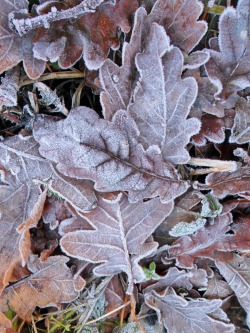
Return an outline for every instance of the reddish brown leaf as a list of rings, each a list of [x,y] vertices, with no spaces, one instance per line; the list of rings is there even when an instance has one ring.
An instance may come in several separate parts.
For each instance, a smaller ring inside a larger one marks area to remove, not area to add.
[[[87,182],[85,187],[79,183],[74,185],[75,181],[72,180],[73,183],[68,183],[66,178],[53,171],[53,167],[39,155],[37,144],[32,137],[15,136],[0,143],[1,161],[1,174],[0,209],[2,211],[0,227],[1,231],[1,239],[0,246],[1,250],[0,265],[0,293],[11,277],[14,266],[20,261],[24,264],[28,258],[30,250],[30,228],[35,227],[42,214],[47,192],[47,190],[41,191],[41,184],[46,185],[48,181],[52,181],[50,188],[65,197],[70,201],[74,201],[79,210],[83,208],[91,197],[94,198],[92,189]]]
[[[148,292],[154,290],[158,292],[161,291],[165,290],[166,288],[170,286],[170,287],[178,289],[179,288],[183,288],[188,290],[192,289],[194,285],[199,287],[208,285],[207,284],[207,274],[205,270],[203,269],[197,269],[197,268],[196,264],[193,269],[189,271],[184,270],[180,270],[175,267],[170,267],[168,270],[166,275],[160,278],[156,282],[145,289],[144,292]]]
[[[19,183],[14,177],[9,174],[5,174],[5,178],[2,177],[6,185],[1,185],[0,208],[2,213],[0,226],[1,232],[1,237],[0,246],[1,250],[0,265],[0,293],[7,284],[11,277],[14,267],[17,263],[22,261],[24,263],[27,259],[30,249],[30,243],[29,228],[34,227],[40,218],[41,217],[42,209],[46,196],[46,191],[42,193],[41,192],[38,186],[28,186],[24,183]],[[17,231],[17,229],[23,222],[23,230]],[[15,199],[15,204],[13,207],[13,196]]]
[[[89,69],[98,69],[103,63],[106,58],[110,48],[115,49],[119,49],[119,41],[117,33],[119,27],[126,33],[131,29],[130,19],[131,15],[136,11],[138,4],[138,0],[117,0],[115,5],[107,3],[101,4],[94,13],[87,13],[79,19],[73,20],[63,20],[56,22],[52,22],[49,29],[41,28],[37,29],[34,39],[34,54],[39,59],[55,61],[59,58],[59,64],[61,68],[70,68],[82,55],[86,65]],[[80,4],[80,0],[69,0],[64,2],[50,1],[35,8],[40,15],[49,12],[53,6],[59,10],[64,10]]]
[[[21,37],[10,29],[8,19],[8,14],[15,11],[27,10],[28,6],[28,0],[2,0],[1,4],[0,15],[0,73],[11,68],[16,65],[21,61],[23,61],[24,67],[29,77],[35,79],[39,77],[43,72],[45,68],[45,61],[34,58],[32,49],[33,47],[32,42],[33,32],[28,33],[25,37]]]
[[[199,146],[202,146],[206,144],[207,140],[211,142],[217,143],[221,143],[225,141],[225,129],[231,129],[233,125],[233,123],[235,112],[234,110],[227,110],[225,111],[225,115],[223,118],[219,118],[213,115],[206,114],[201,116],[201,122],[202,124],[200,132],[196,135],[194,135],[192,139],[195,144]]]
[[[73,274],[66,264],[69,259],[63,256],[56,256],[48,258],[48,260],[44,262],[34,256],[30,260],[28,263],[28,268],[33,274],[17,283],[5,289],[3,293],[2,297],[8,300],[11,308],[17,313],[19,317],[26,321],[31,321],[31,315],[37,305],[42,308],[50,306],[57,306],[61,303],[68,303],[79,297],[79,291],[83,289],[85,282],[81,277],[74,278]]]
[[[193,267],[193,262],[197,261],[197,257],[202,257],[223,260],[231,260],[233,256],[233,251],[250,252],[250,219],[246,218],[242,220],[237,220],[237,223],[231,224],[231,230],[229,226],[232,221],[231,213],[224,215],[222,215],[216,218],[213,223],[198,231],[194,235],[182,237],[172,244],[168,251],[170,258],[176,258],[178,267],[190,268]],[[231,233],[227,232],[231,231]]]
[[[60,222],[66,219],[71,217],[71,214],[69,210],[66,206],[65,201],[56,199],[57,198],[51,197],[46,200],[43,212],[43,215],[42,215],[44,223],[50,224],[50,228],[53,230],[54,229],[58,226]]]
[[[201,190],[206,190],[211,189],[214,195],[219,198],[223,198],[229,195],[238,195],[249,194],[250,184],[250,167],[239,167],[237,171],[231,172],[212,173],[206,177],[206,184],[197,183],[197,181],[194,185],[194,187]]]
[[[3,333],[16,333],[16,331],[11,327],[13,327],[12,324],[11,320],[6,317],[1,311],[0,314],[0,332]]]

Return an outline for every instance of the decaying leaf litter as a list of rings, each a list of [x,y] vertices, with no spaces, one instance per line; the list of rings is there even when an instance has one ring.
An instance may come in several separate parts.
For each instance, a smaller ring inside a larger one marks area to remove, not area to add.
[[[250,195],[250,106],[249,102],[250,74],[250,4],[249,0],[229,1],[169,0],[95,0],[31,1],[3,0],[0,12],[0,70],[2,77],[0,88],[1,131],[0,156],[0,240],[0,332],[171,332],[249,332],[250,300],[249,275],[250,231],[249,207]]]

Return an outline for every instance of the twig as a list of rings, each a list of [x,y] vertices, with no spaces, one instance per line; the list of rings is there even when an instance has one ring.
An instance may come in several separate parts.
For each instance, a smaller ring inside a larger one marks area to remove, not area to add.
[[[136,315],[135,307],[136,303],[133,293],[130,297],[131,311],[132,316],[134,320],[139,327],[142,332],[145,333],[146,333],[146,332],[142,325],[140,324]]]
[[[38,333],[35,323],[33,315],[32,314],[31,320],[32,318],[32,326],[34,330],[35,333]]]
[[[86,326],[99,321],[99,320],[103,319],[116,312],[120,310],[130,304],[130,301],[128,301],[128,302],[113,310],[107,313],[102,316],[95,319],[87,322],[83,325],[82,324],[82,328],[84,326]]]
[[[124,307],[121,312],[120,315],[120,327],[122,327],[124,318],[125,311],[125,307]],[[124,300],[124,303],[128,303],[127,302],[129,298],[129,295],[126,294],[126,296]]]
[[[58,72],[42,74],[37,80],[27,79],[25,79],[19,83],[19,89],[24,86],[35,83],[35,82],[39,81],[39,82],[48,80],[59,79],[69,79],[82,78],[86,75],[82,72],[78,71],[74,72],[70,71],[65,71],[61,72]]]
[[[106,0],[83,0],[80,4],[76,6],[69,9],[65,10],[58,11],[54,5],[49,13],[30,18],[22,19],[15,19],[15,12],[9,13],[9,24],[13,31],[17,32],[21,36],[25,35],[29,31],[42,27],[49,28],[51,22],[62,20],[76,19],[82,16],[87,13],[91,13],[95,12],[96,8]],[[109,2],[116,3],[113,1],[107,1]]]

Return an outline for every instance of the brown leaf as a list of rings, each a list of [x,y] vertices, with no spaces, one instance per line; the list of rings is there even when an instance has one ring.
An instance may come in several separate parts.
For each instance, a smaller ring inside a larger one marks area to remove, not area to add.
[[[0,314],[0,332],[3,333],[16,333],[16,331],[11,327],[13,327],[12,324],[11,320],[6,317],[1,311]]]
[[[108,313],[114,310],[120,306],[124,304],[124,300],[126,295],[118,275],[114,275],[116,276],[113,276],[108,285],[106,289],[104,294],[107,305],[105,309],[105,313]],[[113,318],[117,316],[121,310],[117,310],[119,311],[108,316],[107,318]],[[130,308],[126,308],[125,315],[124,317],[126,317],[126,313],[128,313]]]
[[[4,290],[2,297],[8,300],[10,306],[17,314],[21,318],[26,321],[31,321],[31,315],[37,305],[42,308],[50,306],[57,306],[61,303],[68,303],[79,297],[79,291],[82,290],[85,285],[85,281],[80,277],[74,278],[70,268],[67,267],[68,257],[60,256],[49,257],[47,261],[41,263],[40,259],[35,256],[30,259],[28,263],[28,267],[32,274],[28,277],[9,287]]]
[[[49,224],[50,224],[50,229],[53,230],[58,226],[60,222],[66,219],[71,217],[71,214],[65,203],[66,202],[62,200],[58,200],[58,199],[54,197],[50,197],[46,199],[45,206],[44,205],[43,215],[42,215],[44,223]]]
[[[32,49],[33,47],[32,42],[33,32],[28,33],[25,37],[21,37],[17,34],[12,31],[9,26],[8,15],[12,12],[24,10],[28,9],[28,0],[2,0],[1,5],[0,14],[0,73],[13,67],[23,60],[24,67],[28,76],[33,79],[38,78],[43,72],[45,68],[45,61],[34,58]]]
[[[79,230],[65,235],[61,240],[61,248],[67,255],[71,256],[94,263],[102,263],[92,270],[97,276],[110,275],[122,272],[126,272],[128,279],[128,285],[127,294],[133,293],[133,283],[142,281],[145,277],[142,269],[138,264],[141,259],[149,255],[157,248],[158,244],[152,241],[146,241],[155,229],[170,212],[172,209],[172,204],[162,204],[158,198],[147,201],[134,204],[129,203],[127,197],[123,195],[119,200],[109,202],[108,200],[100,197],[98,207],[93,211],[84,215],[85,219],[93,226],[94,230]]]
[[[108,54],[110,48],[115,49],[119,49],[118,29],[120,28],[127,33],[131,29],[130,16],[136,11],[138,4],[138,0],[117,0],[115,5],[108,3],[104,3],[99,6],[94,13],[87,13],[79,19],[73,20],[63,20],[56,22],[52,22],[49,29],[41,28],[37,29],[33,40],[34,46],[33,50],[36,57],[40,59],[54,61],[58,60],[60,68],[67,68],[71,67],[83,56],[86,66],[90,69],[98,69],[102,65]],[[50,1],[35,8],[40,15],[49,12],[53,6],[59,11],[71,8],[79,4],[81,0],[69,0],[62,2]]]

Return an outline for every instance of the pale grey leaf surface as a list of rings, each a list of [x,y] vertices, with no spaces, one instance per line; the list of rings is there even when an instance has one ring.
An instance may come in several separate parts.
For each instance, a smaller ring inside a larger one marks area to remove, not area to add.
[[[0,143],[1,162],[7,170],[10,170],[12,174],[16,175],[21,183],[34,186],[37,184],[44,184],[55,193],[73,205],[77,209],[81,211],[87,211],[93,209],[96,205],[96,198],[93,189],[93,183],[91,182],[82,180],[77,182],[76,180],[66,177],[55,170],[53,165],[39,154],[38,148],[39,146],[33,137],[24,137],[20,135],[8,139]]]
[[[250,328],[250,258],[240,256],[236,254],[233,260],[224,262],[222,261],[216,261],[216,265],[219,269],[220,273],[224,278],[235,293],[241,305],[247,313],[247,323]]]
[[[250,32],[249,16],[250,12],[250,4],[248,0],[239,0],[236,11],[232,6],[227,8],[220,17],[219,26],[219,51],[214,50],[210,50],[210,59],[206,64],[206,68],[210,79],[217,87],[216,97],[244,89],[250,86],[250,63],[249,59],[250,53],[250,42],[249,38]]]
[[[57,169],[66,176],[73,177],[79,179],[89,179],[95,181],[95,189],[101,192],[128,191],[130,202],[136,202],[145,198],[152,198],[160,195],[163,202],[168,202],[185,192],[188,186],[187,182],[180,180],[173,166],[169,163],[163,160],[159,147],[155,146],[150,146],[146,151],[138,142],[138,130],[133,120],[125,111],[120,110],[114,117],[112,122],[99,118],[96,112],[86,107],[80,107],[71,111],[66,120],[55,121],[52,117],[46,116],[41,116],[35,121],[34,128],[34,136],[40,145],[40,153],[47,158],[57,163]]]
[[[77,231],[66,234],[61,240],[61,248],[67,255],[75,257],[79,259],[101,264],[94,268],[93,272],[99,276],[116,274],[122,272],[126,272],[128,279],[128,286],[127,293],[131,294],[133,290],[133,283],[142,281],[145,277],[142,269],[138,264],[139,260],[149,255],[156,249],[158,244],[155,242],[146,242],[148,238],[156,228],[170,212],[173,207],[171,203],[167,204],[162,204],[158,197],[149,201],[135,204],[130,203],[125,195],[122,196],[119,202],[111,202],[100,196],[98,203],[98,207],[90,213],[84,215],[87,221],[92,225],[95,230]]]
[[[148,24],[155,22],[163,26],[170,37],[172,43],[177,46],[182,50],[189,52],[196,46],[207,31],[207,23],[204,21],[197,21],[203,10],[203,5],[201,1],[195,0],[158,0],[154,5],[150,14],[148,18]]]
[[[1,79],[0,92],[0,111],[4,105],[8,107],[17,105],[17,93],[19,89],[18,85],[20,76],[20,67],[16,67],[9,70],[5,73],[5,77]]]
[[[193,235],[187,236],[183,236],[174,242],[168,250],[169,255],[168,256],[169,259],[175,258],[179,267],[187,268],[189,269],[193,268],[193,263],[200,257],[215,258],[219,250],[220,251],[231,251],[235,249],[230,246],[234,246],[230,242],[230,236],[234,235],[227,235],[226,232],[230,230],[229,226],[232,221],[232,217],[230,214],[226,214],[226,215],[215,218],[215,222],[211,225],[205,227],[199,230]]]
[[[214,319],[212,314],[216,311],[223,311],[219,308],[222,304],[222,300],[208,300],[201,298],[187,300],[177,295],[172,287],[167,287],[164,291],[159,293],[154,291],[145,295],[145,300],[147,305],[156,311],[159,321],[164,323],[165,328],[171,333],[184,333],[188,332],[197,333],[209,333],[213,332],[224,333],[231,333],[235,332],[234,325],[228,323],[229,321],[225,313],[225,321]]]
[[[136,12],[134,20],[134,27],[132,31],[130,42],[124,44],[122,52],[122,66],[120,67],[109,59],[106,60],[100,70],[100,79],[104,90],[101,94],[101,102],[103,110],[104,119],[111,120],[114,114],[120,109],[126,109],[132,97],[132,94],[135,83],[136,76],[138,76],[135,65],[135,58],[136,54],[142,51],[142,44],[144,23],[146,16],[146,12],[143,8],[139,8]]]
[[[229,139],[229,142],[241,144],[248,143],[250,142],[250,102],[249,97],[247,101],[246,99],[241,98],[238,102],[236,106],[236,114],[234,119],[234,123],[231,131],[231,135]]]
[[[31,321],[32,313],[35,309],[36,306],[43,307],[57,306],[61,303],[68,303],[79,297],[79,291],[83,289],[85,282],[80,276],[74,278],[71,269],[65,264],[70,260],[64,256],[56,256],[50,257],[44,262],[34,256],[33,255],[28,263],[28,268],[33,274],[11,286],[6,288],[1,297],[7,298],[12,309],[24,320]]]
[[[198,68],[203,65],[208,61],[210,56],[208,52],[206,51],[195,51],[197,52],[192,52],[192,53],[188,55],[184,54],[184,70],[187,69],[194,69]]]
[[[170,41],[163,28],[157,24],[153,23],[150,32],[144,52],[136,56],[136,65],[140,74],[140,78],[134,92],[133,102],[128,109],[130,114],[135,121],[140,131],[139,140],[146,149],[153,144],[157,145],[162,149],[163,158],[167,161],[178,164],[185,163],[190,159],[189,155],[185,148],[189,141],[191,136],[198,133],[200,129],[200,123],[198,119],[186,119],[189,113],[190,109],[196,98],[197,92],[197,84],[193,78],[182,79],[183,59],[181,51],[177,48],[170,47]]]
[[[29,229],[36,226],[42,214],[42,211],[46,196],[46,191],[42,192],[38,186],[29,184],[29,180],[28,179],[23,183],[9,172],[7,172],[1,165],[0,207],[1,216],[0,221],[0,250],[1,254],[0,259],[0,294],[8,283],[12,273],[15,264],[20,263],[24,264],[28,258],[30,250],[30,240]],[[21,231],[17,230],[21,225],[25,226]],[[12,204],[15,199],[15,205]]]
[[[204,297],[208,298],[209,299],[223,299],[229,296],[233,292],[231,288],[227,282],[223,280],[221,276],[216,272],[211,271],[213,272],[211,277],[208,279],[208,283],[206,292],[204,293]]]
[[[170,267],[166,275],[162,277],[155,283],[144,289],[146,293],[153,290],[158,291],[158,292],[164,290],[169,286],[173,288],[183,288],[189,290],[193,288],[193,284],[192,281],[193,281],[195,285],[201,287],[201,286],[205,286],[207,283],[207,274],[205,270],[203,269],[197,269],[197,268],[196,264],[193,269],[188,271],[189,270],[179,270],[178,268],[174,267]]]

